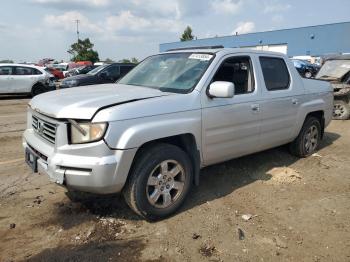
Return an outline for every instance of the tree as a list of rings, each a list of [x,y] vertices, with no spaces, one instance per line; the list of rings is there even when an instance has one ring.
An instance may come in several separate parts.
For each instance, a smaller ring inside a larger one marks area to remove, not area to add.
[[[132,58],[131,59],[131,63],[137,64],[138,63],[139,63],[138,59],[134,57]]]
[[[180,39],[182,41],[189,41],[194,39],[194,36],[192,34],[192,28],[189,26],[187,26],[182,35]]]
[[[128,59],[125,58],[120,60],[117,62],[124,63],[130,63],[132,62]]]
[[[90,61],[93,63],[99,61],[99,56],[97,51],[93,50],[94,44],[90,42],[90,38],[85,38],[87,39],[81,40],[79,38],[78,42],[71,45],[71,49],[67,51],[67,52],[73,56],[71,60],[72,61]]]
[[[104,62],[108,63],[112,63],[115,61],[113,59],[107,58],[106,58]]]
[[[7,59],[3,60],[0,60],[0,63],[15,63],[11,60]]]
[[[138,59],[134,57],[130,59],[123,58],[125,59],[119,60],[120,63],[132,63],[136,64],[139,63]]]

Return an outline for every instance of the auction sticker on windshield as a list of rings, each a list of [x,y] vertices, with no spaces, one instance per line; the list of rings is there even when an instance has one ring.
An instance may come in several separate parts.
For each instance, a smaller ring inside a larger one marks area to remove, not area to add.
[[[199,60],[206,61],[210,60],[213,56],[214,55],[206,54],[194,53],[193,55],[192,53],[190,57],[189,55],[189,59],[195,59]]]

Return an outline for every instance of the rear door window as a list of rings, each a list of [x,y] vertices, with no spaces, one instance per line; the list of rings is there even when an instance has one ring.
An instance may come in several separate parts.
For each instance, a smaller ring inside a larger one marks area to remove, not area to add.
[[[122,76],[128,73],[134,66],[120,66],[120,73]]]
[[[33,75],[39,75],[43,74],[41,71],[35,68],[33,68]]]
[[[107,67],[104,72],[106,72],[108,77],[113,78],[118,78],[120,74],[120,69],[118,65],[114,65]]]
[[[290,77],[288,69],[284,59],[280,58],[272,57],[260,57],[260,62],[267,90],[272,91],[281,90],[285,90],[289,88],[290,82]]]
[[[0,75],[12,75],[14,70],[13,71],[13,67],[11,66],[1,66],[0,69]]]
[[[120,69],[120,75],[123,76],[124,76],[128,73],[129,73],[130,70],[134,68],[134,66],[121,66]]]
[[[33,75],[33,68],[27,67],[16,67],[16,75]]]

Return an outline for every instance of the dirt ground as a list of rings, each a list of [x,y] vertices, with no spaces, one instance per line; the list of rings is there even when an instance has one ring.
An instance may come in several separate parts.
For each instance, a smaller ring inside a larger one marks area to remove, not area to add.
[[[194,188],[183,208],[174,216],[161,222],[151,223],[142,220],[131,212],[120,196],[100,196],[67,193],[65,189],[49,182],[47,177],[31,173],[24,161],[21,135],[25,125],[28,98],[5,98],[0,101],[0,261],[223,261],[350,261],[350,121],[333,121],[327,130],[318,153],[306,159],[298,159],[290,155],[284,146],[203,169],[199,187]]]

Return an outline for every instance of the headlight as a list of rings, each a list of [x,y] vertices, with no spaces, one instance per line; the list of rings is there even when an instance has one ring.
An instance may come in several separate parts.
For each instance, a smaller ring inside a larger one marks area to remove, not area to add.
[[[62,84],[67,86],[72,87],[79,85],[78,84],[77,80],[66,80],[62,82]]]
[[[70,127],[70,141],[72,144],[76,144],[87,143],[97,141],[103,138],[104,135],[107,128],[107,123],[78,123],[74,121],[69,121],[71,122]]]

